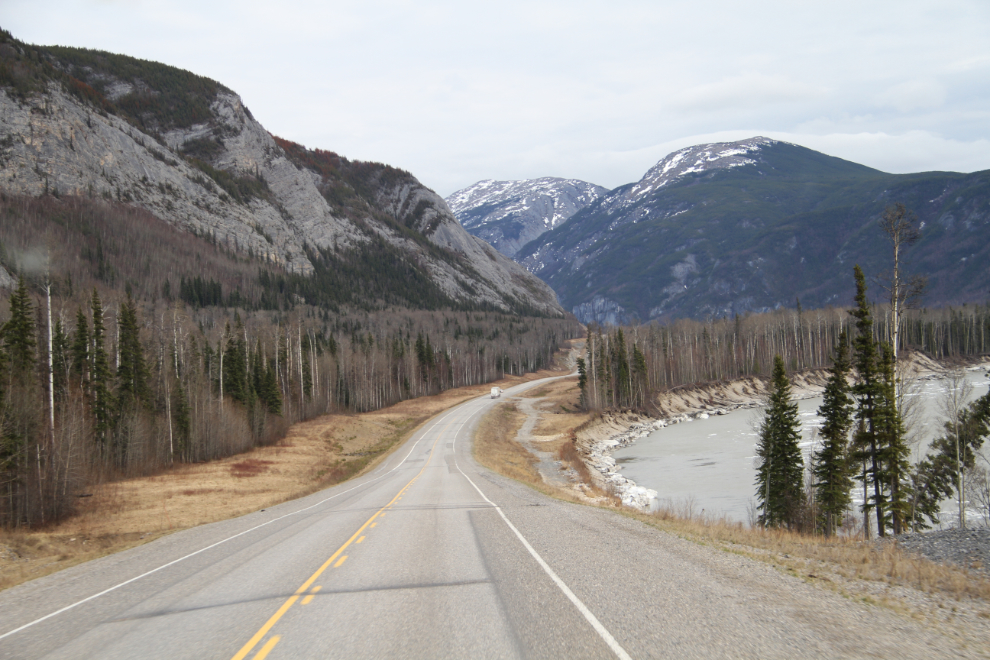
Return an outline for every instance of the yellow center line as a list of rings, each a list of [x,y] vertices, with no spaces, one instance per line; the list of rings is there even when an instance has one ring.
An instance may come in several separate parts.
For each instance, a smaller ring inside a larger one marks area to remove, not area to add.
[[[280,635],[275,635],[270,639],[254,657],[253,660],[264,660],[280,639]]]
[[[316,586],[311,590],[310,594],[303,598],[302,602],[303,606],[309,604],[314,598],[316,593],[319,592],[322,587],[320,586]]]
[[[402,492],[409,487],[422,475],[429,463],[439,438],[443,435],[453,422],[451,420],[437,436],[431,448],[430,453],[422,468],[391,501],[376,512],[311,576],[296,590],[241,649],[230,660],[243,660],[281,618],[300,598],[301,594],[305,593],[326,569],[330,567],[355,540],[370,526],[374,526],[375,519],[385,515],[385,511],[399,499]],[[265,657],[280,637],[275,636],[259,651],[254,660],[259,660]],[[341,565],[346,558],[345,555],[336,565]]]
[[[348,555],[344,555],[336,562],[335,567],[339,567],[345,562],[348,557]]]
[[[377,523],[373,523],[369,526],[372,528],[374,528],[375,527]]]
[[[363,536],[362,536],[357,539],[356,544],[359,544],[367,537]]]

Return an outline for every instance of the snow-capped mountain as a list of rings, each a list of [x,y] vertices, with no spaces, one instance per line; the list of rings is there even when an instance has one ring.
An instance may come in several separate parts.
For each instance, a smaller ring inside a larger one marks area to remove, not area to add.
[[[546,177],[532,180],[506,181],[484,180],[454,193],[446,198],[446,202],[462,225],[468,232],[485,240],[505,255],[513,257],[523,245],[561,224],[582,209],[598,200],[608,189],[579,180]]]
[[[583,321],[611,322],[729,315],[793,305],[797,297],[806,308],[851,304],[853,287],[852,268],[857,263],[873,277],[890,268],[889,246],[876,221],[887,205],[900,202],[916,213],[923,228],[921,240],[906,255],[913,271],[929,278],[929,300],[943,304],[983,301],[990,282],[985,266],[990,253],[990,171],[962,174],[942,172],[889,174],[789,143],[756,137],[736,142],[699,145],[675,151],[653,166],[640,180],[614,189],[570,218],[564,226],[550,230],[523,247],[514,258],[553,287],[561,303]]]
[[[636,200],[673,182],[687,175],[716,170],[755,164],[756,160],[747,156],[773,144],[777,141],[762,137],[755,137],[750,139],[736,142],[703,144],[684,148],[669,154],[648,171],[622,198],[629,200]]]

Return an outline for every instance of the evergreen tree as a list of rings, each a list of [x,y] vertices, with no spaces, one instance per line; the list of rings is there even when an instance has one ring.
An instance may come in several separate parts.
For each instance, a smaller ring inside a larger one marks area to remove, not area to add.
[[[113,404],[110,387],[111,373],[108,356],[104,344],[105,339],[104,316],[102,304],[96,289],[94,288],[91,303],[93,323],[90,372],[91,372],[92,397],[91,404],[94,420],[94,432],[96,440],[104,445],[113,424],[111,412]]]
[[[84,383],[88,380],[90,356],[89,351],[89,344],[90,340],[88,326],[88,320],[83,310],[80,307],[77,311],[76,329],[74,333],[71,351],[72,355],[72,364],[74,373],[81,378]]]
[[[815,453],[813,463],[816,497],[820,510],[825,535],[830,536],[841,523],[844,514],[851,502],[850,491],[853,485],[848,453],[848,440],[852,424],[853,402],[850,396],[847,378],[850,368],[847,337],[844,330],[840,335],[828,381],[825,388],[822,405],[817,411],[824,421],[820,433],[823,439],[821,447]]]
[[[225,330],[227,338],[224,354],[223,389],[225,396],[229,396],[240,403],[247,404],[250,397],[248,385],[247,355],[243,324],[238,313],[235,312],[235,329],[232,334],[228,323]]]
[[[262,398],[267,406],[269,413],[276,415],[282,415],[282,401],[275,370],[273,365],[270,361],[264,373]]]
[[[803,462],[799,445],[801,438],[797,404],[791,401],[791,390],[782,358],[775,355],[769,401],[760,424],[757,454],[760,460],[756,481],[758,505],[760,511],[759,522],[763,527],[792,526],[798,523],[803,501]]]
[[[140,401],[148,402],[150,398],[149,378],[139,334],[139,325],[136,308],[133,300],[129,294],[121,309],[119,347],[120,354],[119,367],[117,373],[118,389],[117,400],[122,409]]]
[[[54,324],[52,345],[53,359],[53,378],[56,398],[61,399],[67,387],[70,368],[70,343],[62,322],[59,318]]]
[[[990,391],[962,410],[957,424],[948,421],[944,425],[944,434],[931,443],[928,457],[918,465],[912,478],[915,488],[912,515],[914,526],[921,529],[929,527],[922,517],[927,517],[933,524],[939,524],[940,500],[958,494],[959,472],[971,469],[976,463],[977,454],[990,434]]]
[[[864,484],[864,489],[872,485],[873,493],[869,495],[863,505],[864,519],[868,527],[868,512],[876,510],[878,532],[882,537],[885,533],[887,514],[883,471],[881,461],[877,424],[877,407],[882,394],[882,384],[876,343],[873,337],[873,322],[866,294],[865,276],[858,264],[854,269],[857,293],[855,299],[857,307],[849,312],[856,320],[857,335],[853,341],[854,356],[853,361],[857,374],[857,380],[852,389],[857,402],[856,409],[857,430],[854,436],[854,459],[865,466],[859,477]]]
[[[635,390],[633,394],[635,405],[642,406],[645,402],[645,395],[648,388],[647,376],[648,370],[645,356],[638,346],[634,344],[633,351],[632,370]]]
[[[587,376],[585,361],[583,358],[577,358],[577,368],[579,376],[578,381],[578,385],[580,392],[580,403],[582,408],[587,408],[587,394],[586,389],[588,377]]]
[[[191,433],[191,422],[190,409],[185,389],[181,378],[176,381],[176,388],[174,393],[173,420],[175,432],[176,444],[174,450],[181,455],[185,452],[189,445],[189,441]]]
[[[621,406],[628,404],[629,400],[630,371],[623,331],[620,327],[617,332],[615,341],[612,345],[611,360],[615,377],[615,384],[614,403]]]
[[[310,339],[308,335],[304,335],[300,348],[302,365],[302,373],[304,396],[309,399],[312,395],[313,384],[312,373],[310,362]],[[369,342],[368,349],[371,349],[373,338],[369,333],[368,338]]]
[[[20,278],[18,287],[11,296],[9,301],[10,309],[10,318],[3,327],[3,337],[6,348],[10,371],[14,378],[23,382],[31,373],[36,363],[36,357],[35,324],[33,318],[33,307],[25,280]]]
[[[885,485],[889,492],[887,516],[894,534],[899,534],[906,530],[908,524],[912,517],[911,507],[910,450],[905,440],[906,431],[897,406],[894,354],[891,345],[885,343],[882,348],[881,367],[881,395],[877,409],[878,444]]]

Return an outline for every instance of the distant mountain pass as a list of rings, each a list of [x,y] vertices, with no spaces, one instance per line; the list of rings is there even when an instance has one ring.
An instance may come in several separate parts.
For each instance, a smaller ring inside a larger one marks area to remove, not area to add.
[[[585,323],[730,315],[794,305],[797,298],[807,308],[851,303],[853,292],[852,267],[858,262],[871,277],[891,268],[890,248],[876,221],[886,206],[900,201],[919,216],[923,237],[904,254],[908,272],[929,277],[926,305],[985,301],[990,289],[990,171],[965,174],[939,172],[893,175],[787,143],[759,137],[737,142],[700,145],[670,153],[637,182],[614,189],[519,250],[515,258],[553,287],[563,305]]]
[[[606,188],[578,180],[547,177],[533,180],[507,181],[484,180],[450,195],[446,200],[453,213],[468,232],[483,239],[507,256],[513,257],[522,246],[564,222],[577,212],[595,201],[608,192]]]

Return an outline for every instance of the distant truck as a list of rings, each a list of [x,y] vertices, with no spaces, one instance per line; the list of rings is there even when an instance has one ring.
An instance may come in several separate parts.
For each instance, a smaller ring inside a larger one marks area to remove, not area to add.
[[[491,398],[494,399],[499,398],[503,390],[499,387],[492,387],[491,390]]]

